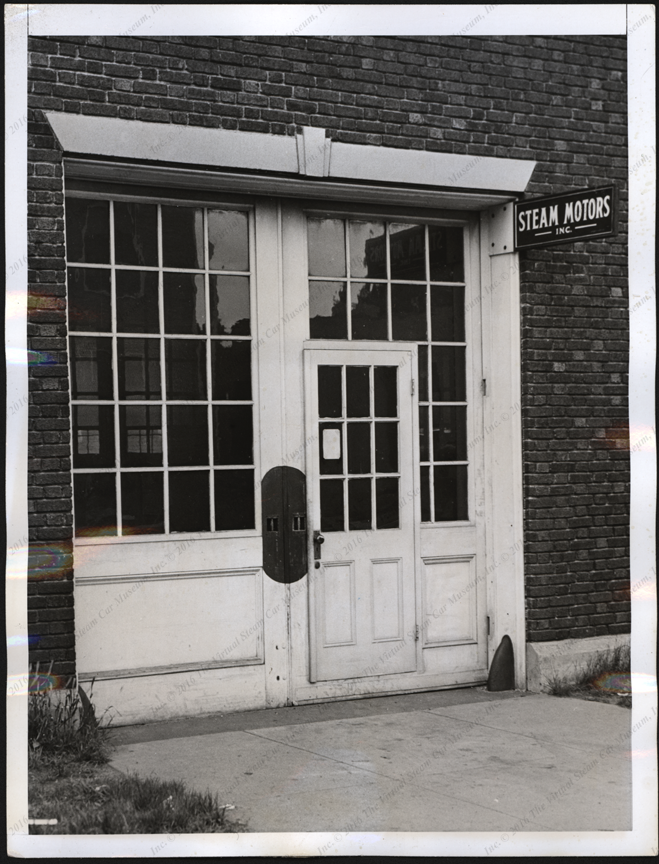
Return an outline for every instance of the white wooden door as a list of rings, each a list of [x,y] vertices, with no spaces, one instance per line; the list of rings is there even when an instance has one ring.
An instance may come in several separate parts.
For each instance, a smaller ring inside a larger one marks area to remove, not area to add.
[[[415,635],[415,511],[414,478],[416,441],[413,384],[415,346],[401,345],[380,349],[351,345],[305,349],[307,438],[311,443],[308,486],[313,540],[310,564],[311,681],[324,681],[414,672],[417,667]]]

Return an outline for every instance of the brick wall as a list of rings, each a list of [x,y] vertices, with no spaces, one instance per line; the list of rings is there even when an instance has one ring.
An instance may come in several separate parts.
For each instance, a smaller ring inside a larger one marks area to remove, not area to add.
[[[414,37],[241,37],[105,37],[31,38],[29,46],[29,265],[31,349],[43,354],[30,368],[30,525],[33,556],[30,584],[34,658],[55,657],[66,672],[74,663],[71,556],[71,514],[61,155],[41,111],[47,110],[288,135],[305,125],[324,127],[336,141],[466,154],[535,159],[539,163],[527,193],[532,196],[615,182],[620,188],[620,232],[618,237],[521,252],[524,464],[528,639],[535,640],[629,632],[627,375],[626,188],[626,43],[623,37]]]

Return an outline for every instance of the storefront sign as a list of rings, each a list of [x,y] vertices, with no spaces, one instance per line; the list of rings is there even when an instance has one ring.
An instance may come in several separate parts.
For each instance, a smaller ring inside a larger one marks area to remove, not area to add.
[[[542,247],[556,243],[573,242],[610,235],[616,232],[615,186],[609,186],[597,189],[588,189],[566,194],[551,196],[545,198],[515,203],[515,249]]]

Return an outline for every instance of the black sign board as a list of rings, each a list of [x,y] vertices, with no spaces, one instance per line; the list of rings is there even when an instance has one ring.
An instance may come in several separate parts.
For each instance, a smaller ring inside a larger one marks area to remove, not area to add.
[[[582,190],[575,192],[515,203],[515,249],[542,247],[558,243],[573,242],[616,234],[616,190],[614,186],[608,186],[603,188]]]

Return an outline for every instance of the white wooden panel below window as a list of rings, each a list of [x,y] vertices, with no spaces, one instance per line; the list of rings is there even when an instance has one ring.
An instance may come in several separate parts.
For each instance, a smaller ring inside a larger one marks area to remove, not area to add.
[[[373,641],[380,641],[399,640],[403,638],[403,603],[401,573],[402,562],[401,559],[372,561],[373,635]]]
[[[191,664],[225,665],[263,661],[263,623],[261,570],[238,571],[182,575],[168,578],[150,577],[133,580],[99,580],[79,581],[76,587],[76,645],[79,672],[84,673],[106,673],[115,671],[124,676],[129,670],[154,671]]]
[[[348,644],[355,644],[355,605],[354,562],[340,564],[326,563],[324,567],[323,604],[323,629],[325,646]]]
[[[424,615],[423,646],[449,644],[459,642],[476,641],[477,637],[476,606],[477,586],[475,571],[475,556],[462,558],[437,558],[424,560]]]

